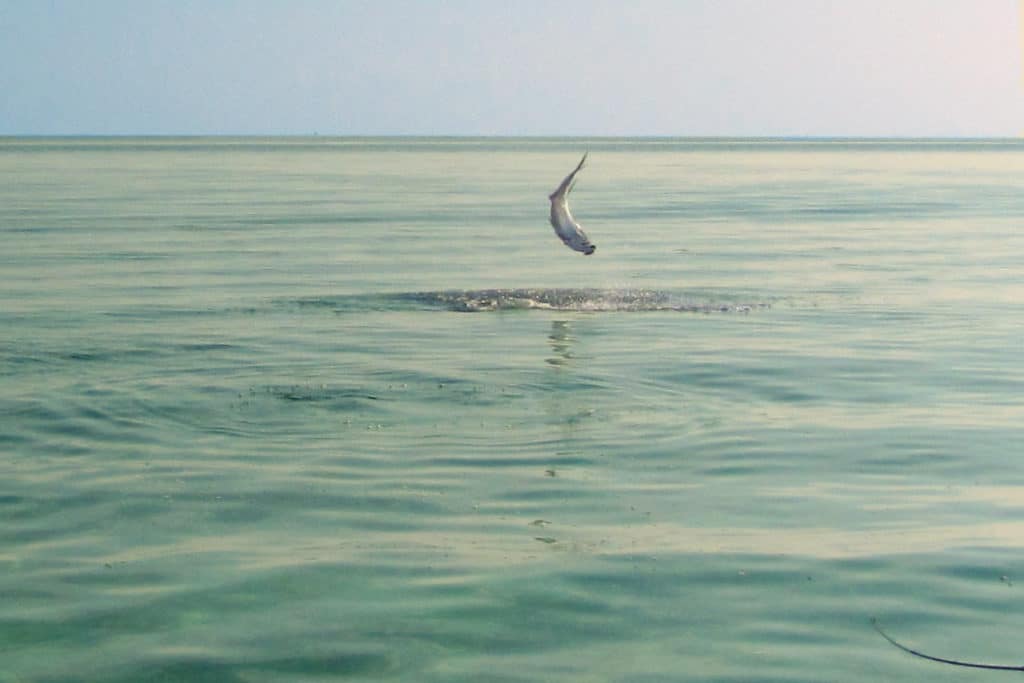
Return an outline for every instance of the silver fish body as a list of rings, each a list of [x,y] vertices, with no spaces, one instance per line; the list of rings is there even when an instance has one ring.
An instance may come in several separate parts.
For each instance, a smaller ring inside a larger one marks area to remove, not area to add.
[[[596,248],[590,241],[570,212],[568,204],[568,195],[574,186],[577,173],[582,169],[587,157],[585,153],[578,165],[561,183],[558,187],[549,197],[551,203],[550,216],[550,221],[555,232],[565,245],[576,251],[589,255],[593,254]]]

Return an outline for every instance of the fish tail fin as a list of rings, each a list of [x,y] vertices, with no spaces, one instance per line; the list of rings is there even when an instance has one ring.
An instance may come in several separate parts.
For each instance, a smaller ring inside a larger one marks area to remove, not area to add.
[[[586,151],[578,165],[573,172],[569,176],[572,180],[565,193],[567,195],[572,192],[576,184],[575,176],[584,166],[590,151]]]
[[[587,159],[589,154],[589,150],[584,153],[584,154],[581,160],[573,173],[577,172],[583,168]]]

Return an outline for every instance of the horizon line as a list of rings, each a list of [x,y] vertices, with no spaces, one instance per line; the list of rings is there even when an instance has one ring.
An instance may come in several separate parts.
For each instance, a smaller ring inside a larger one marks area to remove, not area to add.
[[[0,140],[23,139],[177,139],[270,139],[275,138],[314,139],[417,139],[456,140],[588,140],[739,141],[1024,141],[1024,135],[961,136],[943,135],[746,135],[711,134],[707,135],[623,134],[460,134],[440,133],[430,134],[408,133],[321,133],[317,132],[301,133],[8,133],[0,132]]]

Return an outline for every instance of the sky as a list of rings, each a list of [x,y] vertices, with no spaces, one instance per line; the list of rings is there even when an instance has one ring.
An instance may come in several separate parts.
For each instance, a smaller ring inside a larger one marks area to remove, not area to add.
[[[1023,0],[313,0],[0,0],[0,135],[106,134],[468,135],[1005,137],[1024,135]]]

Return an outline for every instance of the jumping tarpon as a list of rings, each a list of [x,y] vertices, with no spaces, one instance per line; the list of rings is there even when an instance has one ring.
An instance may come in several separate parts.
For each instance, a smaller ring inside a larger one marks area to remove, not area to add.
[[[591,255],[596,249],[583,231],[570,212],[568,204],[568,196],[575,184],[575,176],[582,169],[587,157],[585,153],[578,165],[561,183],[558,187],[549,197],[551,203],[550,216],[551,224],[559,238],[569,247],[586,255]]]

